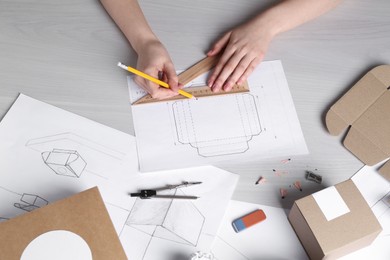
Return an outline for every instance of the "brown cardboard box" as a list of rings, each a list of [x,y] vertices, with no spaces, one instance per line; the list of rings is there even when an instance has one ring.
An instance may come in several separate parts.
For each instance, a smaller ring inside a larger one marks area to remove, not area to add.
[[[382,161],[390,157],[390,65],[383,65],[374,68],[370,71],[361,79],[343,96],[331,107],[326,116],[326,124],[329,132],[333,135],[339,135],[347,128],[351,126],[344,141],[345,147],[349,150],[363,162],[368,165],[373,165]],[[385,178],[390,181],[390,161],[387,162],[380,171]]]
[[[307,253],[311,259],[335,259],[366,246],[370,245],[382,229],[375,216],[352,180],[348,180],[298,200],[294,204],[288,216],[290,222]],[[343,212],[344,207],[348,207]],[[326,205],[322,204],[324,201]]]
[[[127,259],[123,249],[99,192],[96,187],[64,199],[53,203],[46,206],[4,222],[0,223],[0,259],[15,260],[19,260],[24,250],[32,240],[44,233],[55,230],[64,230],[72,232],[83,238],[89,246],[94,260],[121,259]]]

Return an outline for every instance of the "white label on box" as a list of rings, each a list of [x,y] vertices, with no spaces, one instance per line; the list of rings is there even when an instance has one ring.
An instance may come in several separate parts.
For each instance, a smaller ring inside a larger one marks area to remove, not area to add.
[[[334,186],[327,188],[318,192],[314,193],[313,196],[316,202],[325,216],[328,221],[332,220],[338,217],[350,212],[350,211],[348,207],[337,190]]]

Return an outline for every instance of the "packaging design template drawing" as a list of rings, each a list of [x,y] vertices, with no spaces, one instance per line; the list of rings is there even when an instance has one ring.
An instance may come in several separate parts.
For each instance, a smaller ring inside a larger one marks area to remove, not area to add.
[[[255,101],[255,97],[249,94],[244,94],[240,95],[228,95],[215,97],[221,104],[226,103],[232,103],[232,106],[217,106],[211,111],[205,111],[207,99],[201,99],[197,102],[191,102],[187,100],[179,101],[175,101],[172,105],[172,109],[174,117],[175,129],[177,136],[177,142],[184,145],[189,145],[197,150],[199,156],[208,157],[240,153],[245,153],[249,148],[249,143],[253,137],[259,135],[262,131],[260,120]],[[226,130],[222,132],[217,131],[222,128]],[[228,116],[232,120],[225,120]],[[206,128],[207,125],[212,126]],[[219,127],[211,127],[217,125]]]
[[[132,110],[141,172],[143,172],[211,164],[222,161],[237,160],[241,161],[265,158],[303,154],[308,152],[281,63],[277,61],[263,62],[248,79],[250,93],[237,93],[226,95],[210,96],[197,99],[169,101],[137,105],[132,105]],[[129,76],[128,81],[131,102],[138,100],[143,92]],[[207,73],[192,81],[188,85],[198,85],[206,79]]]

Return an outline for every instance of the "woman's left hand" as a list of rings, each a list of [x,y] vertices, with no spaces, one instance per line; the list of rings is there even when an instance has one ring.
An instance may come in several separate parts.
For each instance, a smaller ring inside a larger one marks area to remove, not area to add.
[[[214,56],[222,52],[223,52],[220,59],[208,81],[208,85],[214,93],[222,89],[225,91],[230,91],[234,85],[243,83],[248,77],[259,63],[263,60],[264,56],[273,37],[271,26],[264,25],[264,23],[259,20],[254,19],[228,32],[220,39],[216,42],[212,48],[207,54],[209,56]]]

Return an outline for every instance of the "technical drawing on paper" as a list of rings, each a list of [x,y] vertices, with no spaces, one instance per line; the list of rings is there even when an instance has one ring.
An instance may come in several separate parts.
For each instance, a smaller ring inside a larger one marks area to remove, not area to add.
[[[161,239],[167,241],[196,247],[199,241],[205,221],[205,217],[193,203],[189,201],[170,199],[145,199],[137,198],[127,218],[124,228],[129,227],[134,229],[139,232],[140,236],[147,237],[143,246],[143,258],[144,258],[151,243],[155,240]],[[164,192],[167,195],[186,195],[179,189],[175,189],[170,191]]]
[[[34,194],[24,193],[19,193],[0,186],[1,189],[10,193],[17,195],[18,198],[20,198],[19,201],[13,203],[14,207],[24,211],[31,212],[31,211],[49,204],[49,201],[39,196]],[[5,219],[7,218],[2,218]]]
[[[215,260],[223,260],[229,258],[229,259],[240,260],[251,260],[227,242],[225,240],[218,236],[216,236],[211,253]]]
[[[185,100],[177,101],[172,104],[172,108],[177,142],[184,145],[189,145],[197,150],[199,156],[208,157],[231,154],[244,153],[250,149],[249,143],[253,137],[261,134],[262,128],[256,103],[255,97],[250,94],[237,94],[233,95],[226,95],[212,98],[218,101],[218,105],[209,110],[207,104],[207,98],[196,100]],[[234,104],[228,106],[225,104]]]
[[[56,173],[56,174],[61,175],[79,178],[87,165],[85,161],[79,154],[77,151],[69,150],[54,149],[51,151],[43,152],[41,153],[44,163]]]
[[[83,172],[86,171],[106,179],[108,178],[103,174],[112,170],[124,158],[125,154],[102,145],[76,134],[68,132],[32,139],[25,144],[25,146],[41,153],[42,160],[50,169],[58,175],[72,177],[80,178]]]
[[[14,203],[14,205],[15,207],[25,211],[29,212],[38,208],[48,205],[49,202],[41,197],[37,195],[32,194],[28,194],[24,193],[21,197],[20,202],[23,202],[21,203]]]

